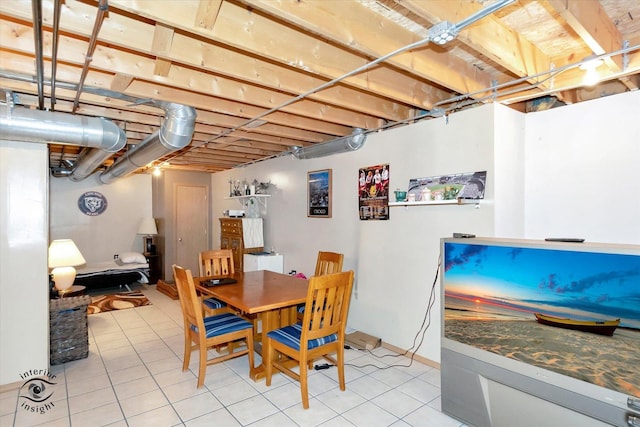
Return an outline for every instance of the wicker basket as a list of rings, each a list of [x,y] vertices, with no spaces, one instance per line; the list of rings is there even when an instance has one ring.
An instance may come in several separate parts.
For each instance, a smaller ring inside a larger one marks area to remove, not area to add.
[[[51,365],[55,365],[79,359],[88,357],[88,333],[87,308],[91,301],[91,297],[86,295],[84,296],[72,297],[50,300],[50,361]]]

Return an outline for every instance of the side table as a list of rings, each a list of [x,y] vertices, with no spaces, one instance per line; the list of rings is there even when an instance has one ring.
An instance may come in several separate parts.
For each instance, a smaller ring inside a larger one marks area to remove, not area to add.
[[[152,254],[148,253],[144,253],[145,258],[146,258],[149,265],[149,284],[156,284],[162,276],[162,264],[161,255],[158,253]]]
[[[86,288],[85,286],[79,285],[73,285],[73,286],[64,291],[59,291],[58,294],[58,298],[66,298],[70,297],[81,296],[85,294]]]
[[[91,301],[91,297],[87,295],[82,296],[67,297],[50,300],[50,361],[51,365],[55,365],[79,359],[88,357],[88,331],[87,308]]]

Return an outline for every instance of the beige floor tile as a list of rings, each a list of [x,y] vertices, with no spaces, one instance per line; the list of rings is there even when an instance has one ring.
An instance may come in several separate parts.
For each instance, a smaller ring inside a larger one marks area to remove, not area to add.
[[[358,394],[352,391],[347,387],[346,391],[341,391],[338,387],[316,396],[317,399],[333,410],[340,414],[341,414],[365,402],[366,400]]]
[[[258,395],[257,390],[245,381],[237,381],[222,388],[218,388],[212,391],[212,393],[223,405],[228,406],[240,401],[248,399]]]
[[[399,418],[401,418],[421,407],[423,403],[394,388],[371,400],[371,402]]]
[[[108,375],[105,372],[104,374],[91,376],[92,377],[79,378],[72,380],[68,380],[66,384],[68,396],[78,396],[99,389],[110,387],[112,384]]]
[[[377,427],[388,426],[395,422],[398,418],[371,402],[365,402],[365,403],[346,412],[342,416],[354,424],[360,426]]]
[[[169,401],[173,403],[182,400],[204,393],[208,393],[210,391],[205,387],[197,388],[195,380],[190,380],[167,386],[163,387],[162,386],[162,390],[169,400]]]
[[[135,398],[127,399],[123,401],[121,399],[120,403],[123,412],[127,418],[143,413],[148,412],[160,408],[169,404],[167,399],[159,389],[135,396]]]
[[[114,389],[117,396],[120,401],[129,399],[153,391],[160,389],[154,379],[150,376],[146,376],[138,379],[114,385]]]
[[[139,379],[148,377],[152,377],[145,365],[137,365],[131,367],[113,371],[109,371],[108,375],[111,381],[114,386]]]
[[[185,427],[208,427],[215,426],[234,427],[243,425],[238,422],[238,421],[228,410],[223,408],[194,419],[185,422]]]
[[[281,412],[279,412],[257,421],[250,426],[252,427],[294,427],[298,426],[298,424]]]
[[[81,412],[100,408],[110,404],[117,403],[117,399],[113,389],[114,388],[109,387],[104,388],[85,393],[81,395],[68,398],[69,407],[71,415]]]
[[[73,426],[104,426],[113,423],[117,421],[124,420],[124,416],[117,403],[112,403],[101,406],[87,409],[83,411],[71,414],[71,421]]]
[[[205,392],[180,401],[174,402],[173,407],[183,421],[187,421],[201,416],[217,410],[223,408],[223,406],[218,399],[217,399],[209,392]]]
[[[305,410],[302,406],[300,399],[297,405],[294,405],[288,408],[283,411],[286,415],[295,421],[299,426],[312,426],[321,425],[338,416],[338,413],[324,404],[316,398],[310,398],[309,405],[309,409]]]
[[[184,425],[175,411],[169,404],[131,417],[127,417],[127,427],[146,427],[150,426],[157,427],[170,427],[180,425]]]
[[[414,427],[459,427],[464,425],[464,424],[432,408],[427,405],[423,405],[422,407],[403,418],[403,421]]]
[[[418,400],[423,403],[427,403],[438,397],[440,394],[440,389],[428,383],[417,378],[411,380],[404,383],[397,387],[398,390]]]
[[[247,425],[267,417],[276,413],[279,410],[275,406],[264,397],[260,395],[258,395],[251,398],[226,406],[227,410],[243,425]]]

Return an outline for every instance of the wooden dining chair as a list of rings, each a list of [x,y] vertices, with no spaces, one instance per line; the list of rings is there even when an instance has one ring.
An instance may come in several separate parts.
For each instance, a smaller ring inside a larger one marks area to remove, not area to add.
[[[340,272],[342,271],[344,255],[340,253],[320,251],[318,253],[314,276],[322,275]],[[305,308],[305,304],[301,304],[297,306],[298,320],[302,321]]]
[[[343,265],[344,255],[340,253],[320,251],[319,250],[314,274],[316,276],[341,272]]]
[[[203,251],[199,253],[199,277],[210,276],[229,276],[235,273],[232,249],[217,249]],[[212,297],[204,297],[202,302],[206,315],[214,315],[232,311],[224,302]]]
[[[184,349],[183,372],[187,370],[189,366],[191,352],[195,349],[199,349],[198,389],[204,385],[206,366],[248,354],[250,372],[253,376],[254,364],[253,328],[251,323],[232,313],[225,313],[204,318],[201,306],[201,302],[197,295],[192,275],[190,271],[174,264],[173,271],[183,315],[184,329]],[[207,349],[214,347],[218,347],[226,345],[228,352],[220,356],[208,360]],[[246,348],[234,353],[234,345],[228,345],[233,342],[242,340],[246,341]]]
[[[270,386],[274,368],[300,382],[302,403],[304,410],[309,408],[307,372],[312,362],[315,358],[323,357],[337,367],[340,390],[345,391],[344,364],[344,343],[347,318],[354,278],[354,271],[337,273],[310,277],[306,303],[307,307],[314,307],[305,311],[303,321],[294,325],[282,327],[267,333],[268,345],[271,349],[264,354],[266,370],[266,385]],[[275,351],[298,362],[299,374],[285,366],[285,362],[275,357]]]
[[[230,276],[235,274],[232,249],[217,249],[200,252],[199,259],[200,276]],[[239,314],[237,311],[227,306],[224,302],[212,297],[205,297],[202,302],[206,315],[213,315],[228,312]],[[252,323],[254,328],[254,341],[261,341],[261,336],[258,331],[259,325],[258,316],[244,313],[240,313],[241,316]]]

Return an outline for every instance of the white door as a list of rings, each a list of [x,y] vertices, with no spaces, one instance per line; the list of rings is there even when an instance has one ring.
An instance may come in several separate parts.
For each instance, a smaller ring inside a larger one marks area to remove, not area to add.
[[[175,244],[176,252],[176,264],[191,270],[194,277],[198,275],[198,256],[199,252],[208,249],[208,220],[207,187],[195,186],[178,185],[176,191],[176,240]]]

